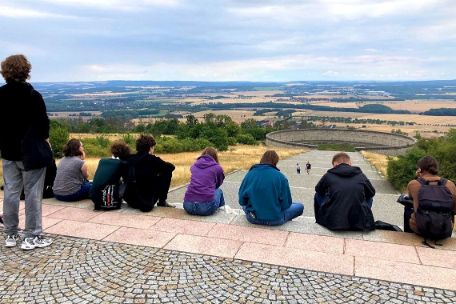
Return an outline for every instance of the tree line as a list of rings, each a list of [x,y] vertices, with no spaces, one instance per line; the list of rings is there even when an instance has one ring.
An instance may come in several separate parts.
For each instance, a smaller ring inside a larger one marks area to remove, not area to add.
[[[417,144],[405,154],[389,160],[387,170],[388,179],[396,189],[402,190],[406,187],[407,183],[415,177],[416,165],[417,161],[423,156],[430,155],[436,158],[440,165],[439,175],[446,178],[456,181],[456,129],[451,129],[447,135],[438,138],[428,139],[419,138]]]

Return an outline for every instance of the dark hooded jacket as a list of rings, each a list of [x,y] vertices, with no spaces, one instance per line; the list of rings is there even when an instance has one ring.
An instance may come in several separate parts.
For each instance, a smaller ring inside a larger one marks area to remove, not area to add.
[[[327,171],[315,187],[316,192],[322,196],[327,196],[327,200],[319,209],[315,216],[317,223],[326,227],[332,230],[370,230],[374,229],[374,220],[372,212],[367,204],[367,199],[372,198],[375,194],[375,189],[359,167],[352,166],[343,163]]]
[[[2,108],[0,112],[0,147],[2,158],[13,161],[23,161],[22,144],[26,133],[31,127],[42,140],[49,138],[49,122],[44,101],[40,93],[35,90],[29,83],[12,81],[1,87],[0,88],[0,103]]]

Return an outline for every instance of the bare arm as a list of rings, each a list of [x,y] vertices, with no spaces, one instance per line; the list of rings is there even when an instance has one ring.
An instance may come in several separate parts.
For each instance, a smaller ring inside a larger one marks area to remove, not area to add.
[[[87,177],[89,177],[87,164],[84,162],[81,168],[81,172],[84,178],[87,179],[89,178]]]

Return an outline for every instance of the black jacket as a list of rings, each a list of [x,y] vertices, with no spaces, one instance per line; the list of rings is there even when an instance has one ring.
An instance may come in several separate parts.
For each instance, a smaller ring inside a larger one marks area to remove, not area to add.
[[[44,101],[40,93],[33,89],[31,85],[27,83],[15,82],[10,82],[0,88],[0,103],[1,107],[0,116],[0,149],[2,158],[14,161],[20,161],[23,159],[22,150],[22,142],[27,131],[32,127],[38,136],[46,140],[49,136],[49,119],[47,115]]]
[[[165,200],[169,189],[172,175],[172,171],[174,171],[175,167],[174,165],[161,159],[160,157],[146,153],[139,153],[132,156],[128,159],[128,172],[126,192],[124,198],[131,207],[140,209],[142,211],[151,211],[156,201],[157,200]]]
[[[318,223],[332,230],[370,230],[374,229],[374,220],[372,212],[368,206],[366,200],[375,196],[375,189],[359,167],[352,166],[343,163],[327,171],[316,186],[315,189],[317,193],[323,196],[328,195],[328,201],[320,207],[315,217]]]

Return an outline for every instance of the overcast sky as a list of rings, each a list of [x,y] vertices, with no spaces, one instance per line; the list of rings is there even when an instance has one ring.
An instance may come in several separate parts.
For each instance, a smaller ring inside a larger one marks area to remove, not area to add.
[[[10,54],[24,53],[33,64],[32,81],[79,81],[120,79],[127,80],[199,80],[214,81],[237,80],[262,81],[329,80],[403,80],[456,79],[456,1],[451,0],[269,0],[36,0],[6,1],[0,0],[0,56],[2,60]]]

